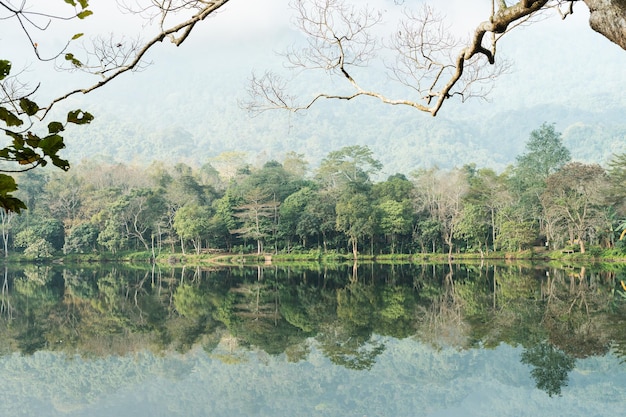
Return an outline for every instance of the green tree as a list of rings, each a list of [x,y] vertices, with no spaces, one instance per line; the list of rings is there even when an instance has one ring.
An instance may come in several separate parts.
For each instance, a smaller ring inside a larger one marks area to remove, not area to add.
[[[607,196],[607,201],[614,210],[617,218],[616,221],[618,228],[622,233],[620,239],[624,238],[626,227],[626,157],[626,153],[615,155],[608,165],[608,175],[611,187]]]
[[[310,187],[305,187],[288,196],[280,207],[280,219],[279,232],[287,240],[288,246],[293,236],[299,237],[303,247],[306,247],[310,229],[306,228],[298,227],[306,216],[306,209],[317,196],[317,192]]]
[[[37,259],[50,257],[54,249],[51,243],[39,235],[34,228],[28,228],[23,230],[16,235],[15,242],[15,246],[24,248],[24,255],[33,257]]]
[[[140,242],[147,251],[152,251],[155,255],[155,237],[159,239],[159,224],[164,212],[164,202],[161,196],[150,189],[133,189],[127,194],[122,196],[114,203],[113,210],[115,220],[121,225],[126,235],[131,239],[135,239]]]
[[[491,232],[491,241],[494,246],[495,251],[497,248],[496,242],[500,233],[499,227],[497,220],[500,212],[506,209],[512,205],[514,199],[511,193],[508,182],[509,176],[508,171],[498,175],[491,169],[479,169],[470,179],[470,189],[465,199],[466,203],[476,205],[483,208],[485,217],[485,221],[489,223],[489,228]]]
[[[526,152],[517,157],[515,167],[511,177],[511,181],[513,193],[518,196],[517,207],[521,211],[524,218],[538,223],[540,232],[544,230],[540,201],[540,197],[546,189],[546,181],[548,177],[569,162],[571,158],[569,150],[563,145],[561,134],[555,130],[554,125],[545,123],[540,128],[532,131],[529,140],[526,145]]]
[[[263,253],[263,243],[266,238],[271,235],[278,211],[279,203],[275,200],[262,189],[254,188],[244,196],[245,204],[236,207],[235,217],[239,218],[243,223],[241,227],[231,232],[237,234],[243,238],[250,238],[256,241],[257,245],[257,254]]]
[[[303,179],[292,174],[285,169],[281,163],[272,160],[265,163],[261,169],[251,171],[250,175],[240,181],[239,187],[244,196],[252,190],[260,190],[268,196],[268,202],[271,201],[275,208],[281,206],[287,197],[301,189],[305,184]],[[280,225],[281,219],[277,210],[271,218],[272,222],[271,227],[271,233],[264,239],[268,242],[273,243],[275,252],[278,250]]]
[[[576,162],[565,165],[561,170],[547,177],[545,190],[541,197],[544,215],[548,219],[547,223],[564,224],[569,236],[569,240],[579,244],[581,253],[585,253],[585,243],[589,238],[598,236],[607,225],[608,220],[605,216],[606,197],[610,186],[605,170],[598,165],[587,165]],[[554,240],[559,238],[552,233],[550,237]]]
[[[176,213],[173,226],[176,232],[181,238],[181,245],[183,253],[185,253],[184,248],[186,239],[191,241],[197,255],[201,252],[203,240],[209,232],[211,212],[208,208],[193,204],[182,206]]]
[[[212,210],[214,213],[210,220],[210,237],[215,244],[224,245],[230,250],[232,245],[233,234],[231,233],[238,228],[235,213],[235,206],[237,202],[229,192],[229,189],[224,196],[215,200],[212,205]]]
[[[123,233],[119,225],[114,218],[107,218],[104,220],[99,220],[100,224],[100,231],[97,240],[98,244],[104,247],[112,253],[114,253],[126,246],[128,238]]]
[[[543,123],[538,129],[532,131],[529,139],[526,145],[526,152],[516,158],[516,172],[523,174],[519,179],[523,184],[531,186],[543,185],[548,176],[554,173],[571,160],[571,156],[569,150],[563,145],[561,133],[555,130],[554,124]]]
[[[70,231],[63,248],[64,253],[83,253],[92,251],[96,248],[99,231],[95,225],[90,223],[83,223],[72,228]]]
[[[412,223],[413,219],[412,212],[412,208],[409,201],[399,202],[392,200],[386,200],[378,204],[381,216],[380,221],[380,228],[386,235],[390,236],[391,242],[391,254],[395,253],[396,237],[399,235],[410,233],[412,229]]]
[[[382,169],[382,165],[378,160],[374,159],[372,151],[366,146],[355,145],[345,147],[337,151],[330,152],[322,161],[316,175],[316,179],[326,188],[333,188],[340,189],[347,185],[357,185],[371,182],[371,176],[376,174]]]
[[[336,227],[338,231],[344,232],[348,238],[348,242],[351,246],[354,259],[356,260],[358,256],[358,243],[360,239],[371,234],[377,222],[375,218],[375,212],[369,199],[365,194],[359,193],[342,195],[336,206]]]
[[[466,203],[463,207],[460,217],[455,227],[455,237],[465,240],[469,246],[478,248],[481,253],[483,253],[483,248],[487,248],[487,241],[489,237],[489,221],[485,208],[471,203]]]
[[[98,224],[101,231],[97,241],[113,252],[121,248],[128,242],[135,242],[141,244],[146,251],[151,251],[155,255],[158,245],[161,221],[165,212],[165,205],[161,196],[152,189],[144,188],[131,188],[125,193],[112,195],[113,201],[107,201],[105,206],[94,216],[94,222]]]
[[[536,238],[537,234],[535,223],[526,221],[518,216],[519,213],[512,209],[502,210],[498,215],[496,221],[500,232],[496,239],[496,245],[506,251],[519,251],[531,247],[533,242]]]
[[[414,184],[403,174],[398,173],[388,177],[386,181],[375,183],[373,186],[372,193],[375,199],[380,200],[385,200],[389,199],[398,202],[410,201],[412,198],[415,191],[414,188]]]
[[[426,247],[428,246],[431,251],[435,254],[438,243],[441,243],[441,225],[439,222],[428,215],[420,216],[416,222],[413,231],[413,239],[419,243],[421,248],[421,253],[426,253]]]
[[[336,233],[336,195],[328,190],[317,190],[313,197],[308,203],[301,216],[296,227],[296,232],[302,239],[310,237],[317,237],[318,245],[320,244],[320,236],[322,245],[325,253],[328,249],[328,245]]]

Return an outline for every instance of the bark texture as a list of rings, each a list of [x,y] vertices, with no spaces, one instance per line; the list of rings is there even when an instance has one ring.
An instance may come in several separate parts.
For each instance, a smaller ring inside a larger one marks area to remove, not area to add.
[[[626,0],[584,0],[591,12],[590,19],[590,24],[591,28],[626,50]]]

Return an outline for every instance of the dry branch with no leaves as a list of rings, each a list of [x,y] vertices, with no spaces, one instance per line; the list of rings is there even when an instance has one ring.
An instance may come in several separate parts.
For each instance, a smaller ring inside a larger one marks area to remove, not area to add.
[[[292,6],[296,13],[296,24],[308,39],[307,45],[300,49],[291,49],[285,53],[289,66],[302,70],[323,70],[348,82],[352,88],[351,94],[319,93],[307,102],[299,103],[296,97],[287,91],[288,82],[276,73],[268,72],[261,76],[253,75],[249,88],[250,100],[242,105],[253,114],[272,109],[285,109],[293,112],[309,108],[320,99],[350,100],[360,96],[374,97],[386,104],[409,106],[436,116],[446,100],[456,96],[463,101],[473,97],[486,97],[494,79],[509,68],[504,60],[496,60],[497,43],[503,35],[549,8],[569,7],[563,14],[571,13],[571,1],[521,0],[509,5],[501,0],[494,2],[490,16],[476,26],[468,41],[463,42],[451,36],[443,18],[427,5],[418,11],[406,10],[395,32],[388,42],[379,42],[373,34],[373,29],[382,19],[381,15],[367,8],[358,9],[346,0],[294,0]],[[389,77],[405,86],[415,99],[393,99],[379,91],[367,89],[358,82],[353,70],[358,66],[364,66],[380,55],[381,44],[396,57],[390,63],[386,63]]]
[[[37,59],[41,61],[56,60],[56,69],[85,72],[98,76],[98,81],[90,85],[69,91],[54,99],[47,105],[41,107],[37,115],[42,120],[56,104],[76,94],[86,94],[105,85],[125,72],[140,70],[147,64],[144,60],[145,55],[156,45],[167,39],[178,47],[185,41],[197,24],[201,22],[227,4],[230,0],[133,0],[133,4],[120,0],[116,1],[122,11],[140,16],[148,22],[148,26],[157,28],[152,37],[144,41],[138,39],[128,40],[111,35],[107,37],[98,36],[93,38],[90,43],[86,42],[82,53],[68,53],[69,43],[51,58],[42,58],[37,44],[31,35],[31,31],[46,31],[52,23],[62,20],[83,19],[92,14],[88,8],[88,0],[65,0],[66,3],[74,3],[75,13],[66,15],[33,11],[33,7],[26,0],[21,2],[21,7],[15,7],[10,0],[0,0],[0,20],[15,19],[31,46]],[[12,96],[2,97],[2,101],[17,101],[22,97]],[[74,36],[73,40],[82,37],[82,33]]]

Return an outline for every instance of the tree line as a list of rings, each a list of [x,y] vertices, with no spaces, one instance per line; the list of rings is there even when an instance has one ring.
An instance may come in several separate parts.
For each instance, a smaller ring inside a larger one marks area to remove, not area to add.
[[[349,146],[330,152],[313,172],[309,172],[304,155],[288,152],[282,162],[272,160],[253,168],[236,152],[216,158],[201,167],[155,162],[146,167],[85,161],[69,173],[36,170],[21,174],[19,194],[30,209],[20,214],[1,211],[2,244],[5,255],[17,251],[34,258],[43,258],[56,254],[132,251],[149,251],[154,257],[164,253],[201,253],[215,251],[246,253],[280,253],[311,251],[377,255],[382,254],[429,252],[453,253],[470,251],[483,254],[493,251],[518,251],[539,246],[553,250],[566,249],[584,252],[590,248],[614,248],[621,251],[620,231],[625,228],[626,155],[616,155],[607,168],[573,161],[553,125],[545,123],[531,133],[524,153],[518,156],[515,163],[500,173],[471,164],[448,170],[433,168],[389,176],[385,181],[373,181],[383,168],[366,146]]]

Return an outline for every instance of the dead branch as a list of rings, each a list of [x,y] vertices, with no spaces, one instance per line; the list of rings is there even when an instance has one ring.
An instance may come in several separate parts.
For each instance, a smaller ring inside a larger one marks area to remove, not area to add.
[[[112,46],[101,47],[92,53],[99,58],[106,58],[108,63],[97,72],[103,79],[88,87],[74,89],[51,101],[47,107],[42,108],[41,118],[45,117],[55,104],[79,93],[86,94],[103,86],[124,73],[142,68],[145,63],[143,59],[147,52],[167,38],[176,46],[180,46],[187,38],[196,25],[228,3],[229,0],[193,0],[178,2],[162,0],[152,0],[152,5],[143,10],[156,10],[161,12],[161,24],[165,24],[167,18],[174,12],[181,10],[192,10],[196,12],[191,17],[179,23],[174,24],[166,28],[162,26],[160,32],[140,46],[137,42],[124,51],[121,44],[119,55],[115,50],[119,43]]]
[[[319,93],[303,104],[296,104],[296,97],[286,92],[287,82],[276,74],[269,72],[260,77],[253,76],[249,90],[251,100],[242,106],[252,113],[273,109],[284,109],[294,112],[307,109],[321,99],[351,100],[360,96],[369,96],[391,105],[406,105],[436,116],[446,100],[456,96],[462,101],[476,97],[485,98],[490,91],[494,79],[508,70],[509,64],[501,59],[496,64],[496,42],[511,29],[525,23],[539,12],[554,5],[547,0],[520,0],[509,6],[502,2],[496,11],[495,5],[488,19],[478,24],[468,41],[463,42],[452,37],[443,19],[428,6],[417,12],[407,10],[386,50],[394,53],[395,61],[387,66],[389,77],[418,95],[417,99],[392,99],[382,92],[362,87],[353,73],[355,67],[366,66],[379,55],[381,44],[374,35],[374,29],[382,20],[381,14],[367,8],[357,9],[345,0],[296,0],[292,5],[297,15],[295,23],[308,40],[305,48],[291,48],[284,54],[288,67],[301,73],[305,70],[322,70],[346,80],[353,90],[350,94]],[[484,40],[486,34],[493,34],[489,42]],[[557,1],[556,6],[564,2]]]

